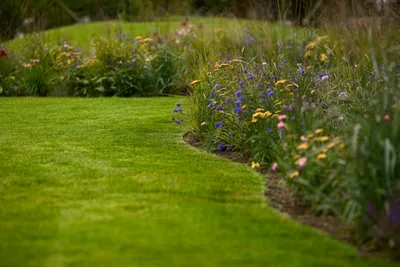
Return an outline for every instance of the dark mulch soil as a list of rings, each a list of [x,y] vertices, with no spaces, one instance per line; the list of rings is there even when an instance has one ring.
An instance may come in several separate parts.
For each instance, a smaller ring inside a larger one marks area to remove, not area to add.
[[[353,239],[349,230],[349,227],[345,224],[337,216],[318,216],[314,214],[308,206],[304,205],[299,201],[295,199],[288,189],[284,185],[277,174],[271,173],[265,173],[269,178],[266,184],[265,196],[268,198],[270,206],[286,216],[305,225],[310,226],[328,234],[335,238],[346,242],[353,243]],[[239,153],[230,151],[216,151],[214,153],[222,157],[227,158],[236,162],[246,164],[249,162],[249,158]],[[199,149],[203,149],[200,141],[193,132],[189,132],[184,135],[184,141],[190,145]]]

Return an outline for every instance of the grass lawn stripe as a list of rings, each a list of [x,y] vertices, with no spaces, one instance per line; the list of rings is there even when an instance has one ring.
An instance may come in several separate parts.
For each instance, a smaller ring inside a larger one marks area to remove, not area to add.
[[[171,109],[181,98],[139,98],[131,99],[109,98],[86,99],[74,98],[0,98],[0,266],[189,266],[391,266],[391,264],[377,260],[361,260],[354,249],[314,230],[286,219],[267,207],[263,196],[264,186],[262,177],[247,167],[189,147],[182,140],[183,129],[171,123]]]

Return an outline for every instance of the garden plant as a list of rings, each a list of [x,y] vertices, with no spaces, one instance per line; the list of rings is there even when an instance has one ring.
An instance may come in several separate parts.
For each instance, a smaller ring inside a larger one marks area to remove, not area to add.
[[[271,242],[277,246],[285,231],[276,228],[280,220],[290,227],[296,242],[304,238],[310,241],[301,251],[312,254],[311,243],[321,242],[322,246],[315,254],[332,251],[339,259],[326,262],[312,256],[307,265],[295,261],[281,262],[280,266],[350,266],[352,260],[358,264],[393,264],[382,260],[361,261],[353,250],[346,255],[348,247],[325,236],[319,240],[320,234],[305,228],[261,208],[259,195],[268,190],[268,177],[277,176],[280,183],[300,202],[318,216],[328,215],[340,218],[350,229],[353,244],[367,252],[380,251],[388,258],[399,259],[400,248],[400,41],[398,28],[389,26],[386,32],[370,29],[339,28],[332,26],[321,29],[298,28],[252,20],[198,18],[179,18],[166,29],[162,23],[152,25],[141,35],[129,31],[126,21],[109,31],[94,35],[90,40],[54,39],[52,34],[33,34],[23,39],[6,42],[0,48],[0,114],[4,119],[0,126],[1,137],[0,168],[5,178],[0,181],[0,200],[6,205],[0,214],[28,232],[32,230],[17,220],[17,213],[26,211],[24,207],[7,201],[22,198],[24,189],[30,186],[45,194],[36,201],[53,203],[50,208],[57,209],[71,220],[60,225],[72,233],[67,236],[60,236],[62,245],[51,251],[58,258],[70,243],[77,244],[71,236],[80,232],[80,226],[72,227],[66,224],[78,224],[79,216],[90,222],[103,215],[111,220],[102,226],[115,234],[120,230],[110,222],[117,217],[129,225],[128,210],[133,209],[138,217],[155,216],[156,220],[149,223],[160,233],[168,227],[180,227],[200,241],[201,229],[196,220],[212,225],[203,233],[211,238],[226,239],[223,259],[200,260],[201,266],[223,266],[225,260],[231,267],[241,261],[248,263],[262,263],[262,253],[258,254],[270,227],[276,234]],[[221,154],[238,153],[246,159],[249,167],[264,174],[260,175],[240,165],[210,156],[211,163],[201,159],[207,153],[186,148],[181,137],[188,130],[193,133],[204,149]],[[171,254],[161,248],[174,243],[165,236],[157,243],[157,234],[145,229],[145,223],[141,221],[134,225],[150,236],[163,257],[178,265],[189,266],[189,259]],[[13,169],[22,162],[21,150],[27,150],[39,165],[32,164],[22,171],[21,177],[32,175],[37,171],[45,174],[24,182]],[[99,203],[87,203],[91,216],[64,214],[76,212],[75,205],[84,207],[86,185],[95,187],[89,194],[101,198]],[[82,110],[88,108],[87,118],[78,118],[93,133],[96,143],[88,137],[79,138],[79,123],[73,122],[75,109]],[[79,151],[88,157],[83,161],[85,174],[62,165],[72,160]],[[97,214],[98,209],[116,195],[121,199],[111,201],[123,214]],[[180,240],[179,247],[184,250],[200,249],[176,229],[170,235]],[[35,138],[44,144],[48,136],[60,141],[46,152],[37,147],[29,148]],[[143,159],[138,158],[141,172],[137,173],[124,163],[135,157],[124,144],[129,144]],[[92,255],[93,264],[101,260],[94,248],[101,241],[84,234],[92,246],[84,248],[85,253]],[[234,255],[249,233],[256,240],[242,258]],[[44,125],[47,117],[53,122],[49,130],[36,129],[29,135],[28,115],[35,118],[34,123]],[[0,238],[10,243],[0,245],[0,255],[18,246],[6,232]],[[109,100],[118,106],[108,105],[105,99],[87,99],[83,97],[137,97],[164,96],[160,98],[116,99]],[[138,239],[141,249],[150,247],[144,235],[131,232],[129,236]],[[59,104],[63,114],[42,114],[41,104],[51,110]],[[63,159],[56,156],[65,145],[64,137],[72,147]],[[12,124],[25,130],[20,139],[11,139],[17,133],[6,125]],[[178,217],[187,208],[191,219],[182,226]],[[232,231],[224,231],[225,227],[237,230],[240,242],[232,244]],[[19,119],[17,105],[27,105],[29,111]],[[84,253],[65,261],[73,265],[83,261]],[[151,266],[148,256],[132,255],[137,263],[147,262]],[[185,177],[192,176],[199,180],[184,181],[173,177],[176,172]],[[10,96],[61,96],[65,98],[16,98]],[[55,196],[67,197],[66,205],[51,202]],[[176,205],[176,210],[161,205],[164,197]],[[124,192],[134,199],[131,207],[122,201]],[[116,259],[120,246],[112,255],[102,255],[111,262]],[[48,221],[37,218],[47,227],[61,235]],[[215,214],[219,218],[216,226],[206,218]],[[131,258],[125,254],[119,261],[124,267]],[[185,166],[191,160],[199,161],[199,168]],[[105,152],[96,160],[92,149],[98,149]],[[56,212],[49,211],[40,215],[54,219]],[[18,266],[18,259],[9,259],[8,266]],[[41,247],[41,237],[34,236],[35,246]],[[213,254],[211,246],[202,252],[204,256]],[[63,191],[62,185],[74,186],[73,191]],[[68,175],[68,180],[52,180],[60,175]],[[119,181],[119,174],[136,179]],[[238,228],[240,223],[249,227],[248,233]],[[2,223],[5,228],[15,231],[13,224]],[[48,154],[51,159],[46,163],[38,160]],[[210,228],[220,231],[218,237],[209,233]],[[160,170],[150,174],[153,162]],[[188,208],[180,206],[185,201],[195,206]],[[153,212],[147,202],[158,203]],[[228,220],[231,215],[238,220],[237,225]],[[120,153],[108,147],[115,145],[121,149]],[[294,248],[296,244],[289,245],[289,238],[282,243]],[[276,264],[273,259],[265,259],[265,263]],[[111,131],[115,136],[110,138],[104,131]],[[91,169],[91,160],[100,170]],[[68,254],[81,249],[73,246]],[[276,251],[275,258],[281,257],[283,252]],[[93,181],[97,173],[103,180]],[[108,192],[103,197],[96,189]],[[70,130],[61,121],[72,124]],[[213,202],[208,211],[205,202]],[[219,163],[232,170],[219,168]],[[200,216],[193,207],[202,210]],[[103,240],[113,240],[111,234]],[[41,266],[38,261],[31,266]]]

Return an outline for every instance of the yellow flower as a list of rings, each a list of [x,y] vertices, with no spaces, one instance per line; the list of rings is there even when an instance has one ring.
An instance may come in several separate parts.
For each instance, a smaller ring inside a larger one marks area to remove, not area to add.
[[[287,80],[280,80],[276,82],[275,85],[277,86],[281,84],[283,84],[287,82]]]
[[[316,41],[318,44],[325,40],[329,38],[329,36],[327,35],[323,36],[321,36],[316,38]]]
[[[313,134],[309,134],[305,137],[308,139],[314,138],[313,137],[314,135]]]
[[[324,62],[328,61],[329,58],[328,57],[326,54],[322,53],[321,55],[320,53],[320,61],[324,61]]]
[[[251,167],[251,168],[255,169],[260,167],[260,163],[258,163],[252,162]]]
[[[309,147],[307,142],[305,142],[301,144],[296,147],[297,150],[305,150],[309,148],[307,147]]]
[[[201,80],[195,80],[191,82],[190,85],[194,85],[201,82]]]
[[[313,141],[320,142],[324,142],[329,140],[329,137],[327,136],[323,136],[321,137],[317,137],[313,138]]]
[[[307,50],[312,49],[316,46],[316,42],[309,42],[306,47]]]
[[[290,138],[294,138],[297,136],[294,134],[289,134],[285,137]]]
[[[294,171],[296,172],[291,173],[289,177],[292,179],[300,175],[299,171]]]
[[[266,118],[272,115],[272,113],[268,111],[266,111],[266,112],[261,114],[260,117],[265,119]]]
[[[229,67],[231,65],[224,63],[222,64],[221,65],[220,63],[219,68],[225,67]]]
[[[234,59],[229,62],[231,63],[238,63],[242,62],[242,61],[238,59]]]
[[[304,55],[305,59],[306,58],[313,56],[313,52],[310,50],[306,51],[306,53]]]
[[[263,112],[265,110],[262,108],[258,108],[257,107],[256,112]]]
[[[300,155],[295,154],[293,157],[294,160],[296,160],[300,158]]]
[[[394,110],[396,108],[396,104],[394,104],[391,106]]]
[[[321,153],[317,155],[317,159],[320,160],[328,158],[326,157],[328,156],[324,153]]]
[[[247,108],[247,105],[243,105],[242,108],[243,109]]]
[[[315,134],[319,134],[323,132],[323,129],[320,128],[315,130]]]
[[[298,87],[300,86],[295,83],[291,83],[289,84],[284,88],[287,90],[291,90],[292,87]]]

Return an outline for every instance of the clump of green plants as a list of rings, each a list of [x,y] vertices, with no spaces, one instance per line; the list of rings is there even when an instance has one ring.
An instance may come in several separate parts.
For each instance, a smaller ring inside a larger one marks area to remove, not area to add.
[[[212,63],[199,59],[203,63],[197,77],[191,82],[190,89],[191,117],[189,121],[204,146],[217,151],[237,151],[248,157],[252,169],[277,172],[288,188],[317,214],[334,214],[354,226],[358,234],[358,241],[363,246],[388,248],[397,256],[399,252],[399,185],[400,181],[398,131],[398,90],[400,82],[399,56],[390,49],[384,54],[377,55],[375,49],[364,55],[349,51],[342,40],[325,35],[321,36],[311,34],[304,39],[293,42],[277,40],[274,45],[256,49],[261,54],[253,56],[242,55],[232,59],[213,59]],[[290,49],[286,50],[284,42],[290,43]]]

